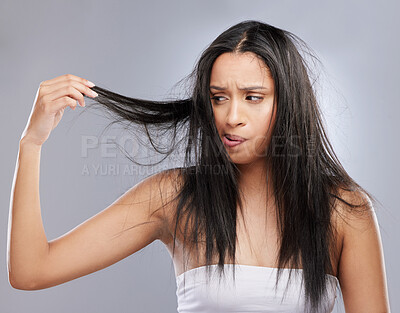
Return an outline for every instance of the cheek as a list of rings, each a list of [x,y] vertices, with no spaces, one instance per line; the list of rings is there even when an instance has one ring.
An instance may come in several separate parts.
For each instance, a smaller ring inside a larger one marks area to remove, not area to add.
[[[255,126],[257,127],[258,133],[265,134],[266,134],[271,131],[272,128],[274,124],[275,116],[273,116],[272,107],[271,109],[261,112],[259,112],[254,121],[255,121]]]
[[[216,126],[219,131],[220,128],[221,123],[222,125],[221,121],[222,121],[220,114],[214,110],[213,111],[214,117],[214,121]]]
[[[259,146],[265,146],[270,140],[271,135],[274,125],[275,121],[275,117],[271,120],[272,115],[272,111],[267,113],[263,113],[265,114],[259,116],[254,122],[255,127],[254,132],[255,133],[257,138],[256,143]]]

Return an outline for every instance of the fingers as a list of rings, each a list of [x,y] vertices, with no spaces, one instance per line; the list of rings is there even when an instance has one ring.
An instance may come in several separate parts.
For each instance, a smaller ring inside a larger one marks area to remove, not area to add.
[[[94,84],[83,78],[71,74],[67,74],[45,81],[41,82],[37,92],[32,110],[26,127],[22,136],[31,140],[41,146],[47,139],[53,129],[57,126],[63,115],[65,108],[69,106],[74,110],[79,102],[81,106],[84,106],[84,95],[91,97],[98,96],[89,88],[94,86]]]
[[[88,85],[92,86],[94,84],[85,79],[70,74],[66,74],[47,81],[44,81],[40,84],[41,94],[45,94],[46,100],[53,102],[68,95],[72,99],[76,100],[83,107],[85,106],[84,95],[95,98],[97,95],[98,97],[97,93],[90,89]],[[74,100],[74,105],[71,106],[71,100],[66,103],[64,101],[64,106],[70,106],[73,110],[76,106],[76,102]],[[57,106],[52,109],[59,109]]]
[[[59,98],[53,102],[52,106],[57,110],[58,109],[62,109],[68,106],[74,111],[77,105],[76,102],[77,101],[72,98],[68,96],[66,96],[64,97]]]
[[[47,86],[48,90],[47,89],[49,96],[49,100],[53,101],[58,99],[67,95],[72,98],[78,101],[81,106],[85,106],[84,101],[84,95],[94,98],[94,97],[99,96],[95,92],[88,87],[77,81],[73,81],[67,83],[61,82],[58,84],[54,84],[50,86]]]
[[[95,86],[95,84],[91,82],[90,81],[72,74],[65,74],[49,80],[44,81],[40,83],[40,86],[49,86],[63,82],[66,82],[71,81],[69,82],[75,81],[87,86],[90,87],[90,88]]]

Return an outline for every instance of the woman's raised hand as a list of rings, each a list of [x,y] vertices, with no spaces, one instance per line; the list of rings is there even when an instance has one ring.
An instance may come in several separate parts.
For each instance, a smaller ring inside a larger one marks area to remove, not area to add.
[[[47,139],[53,129],[57,126],[63,115],[64,109],[68,106],[74,111],[78,103],[83,107],[85,106],[84,95],[94,98],[99,95],[89,88],[96,85],[87,80],[71,74],[67,74],[52,79],[41,82],[37,91],[33,107],[26,126],[20,138],[41,146]]]

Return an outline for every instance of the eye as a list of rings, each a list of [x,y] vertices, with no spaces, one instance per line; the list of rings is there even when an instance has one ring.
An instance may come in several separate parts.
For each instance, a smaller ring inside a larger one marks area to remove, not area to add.
[[[225,98],[221,96],[214,96],[212,97],[211,98],[211,99],[217,101],[215,102],[221,101],[223,100],[218,100],[218,98]]]
[[[256,98],[256,100],[251,100],[249,101],[256,102],[257,102],[263,99],[263,97],[251,96],[246,97],[249,98],[249,97],[252,98]]]
[[[252,98],[255,100],[249,100],[252,102],[259,102],[263,100],[263,97],[251,96],[252,95],[245,97],[247,98]],[[226,98],[222,96],[214,96],[210,98],[216,102],[217,102],[224,101],[219,99],[221,98]]]

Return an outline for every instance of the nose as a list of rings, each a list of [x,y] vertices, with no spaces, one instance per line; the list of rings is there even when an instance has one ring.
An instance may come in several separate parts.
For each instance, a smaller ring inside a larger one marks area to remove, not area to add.
[[[232,127],[235,127],[239,125],[245,124],[245,117],[242,110],[240,102],[240,100],[234,99],[232,99],[229,106],[228,105],[228,110],[226,116],[226,123]]]

